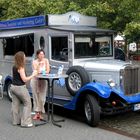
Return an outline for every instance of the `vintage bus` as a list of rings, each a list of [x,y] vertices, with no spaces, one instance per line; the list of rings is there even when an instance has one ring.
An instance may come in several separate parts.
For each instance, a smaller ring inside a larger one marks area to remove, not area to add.
[[[129,62],[114,59],[114,50],[113,41],[115,32],[111,30],[97,28],[97,17],[86,16],[74,11],[59,15],[52,14],[28,17],[10,20],[0,22],[0,75],[2,75],[2,81],[5,89],[3,89],[10,99],[12,98],[10,88],[12,81],[11,69],[13,64],[13,57],[16,52],[20,51],[24,51],[27,57],[27,74],[31,74],[32,70],[31,63],[34,58],[35,51],[40,48],[44,49],[46,56],[49,60],[51,68],[51,73],[57,73],[59,65],[65,66],[63,72],[70,76],[65,80],[61,79],[54,83],[54,100],[55,104],[70,110],[77,110],[83,114],[87,123],[91,126],[97,126],[100,120],[100,114],[112,114],[130,111],[136,111],[140,109],[140,72],[139,67]],[[32,91],[28,83],[27,85],[30,95]]]

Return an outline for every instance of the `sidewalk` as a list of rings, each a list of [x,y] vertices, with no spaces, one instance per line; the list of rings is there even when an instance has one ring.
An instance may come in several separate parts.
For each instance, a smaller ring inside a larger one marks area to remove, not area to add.
[[[10,116],[11,108],[11,103],[8,99],[4,97],[3,100],[0,100],[0,131],[0,140],[25,140],[29,139],[34,140],[136,140],[135,138],[129,137],[111,131],[111,130],[98,126],[100,127],[90,127],[86,124],[83,122],[81,122],[70,117],[71,118],[67,117],[65,118],[65,122],[61,122],[62,127],[60,128],[51,124],[52,123],[48,123],[45,125],[40,126],[31,128],[22,128],[19,126],[13,126],[11,122],[11,114]],[[60,116],[55,114],[54,118],[59,119],[63,117],[63,114],[61,115]]]

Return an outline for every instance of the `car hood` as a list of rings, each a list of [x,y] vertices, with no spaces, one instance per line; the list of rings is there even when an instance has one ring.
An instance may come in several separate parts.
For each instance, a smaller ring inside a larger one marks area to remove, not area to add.
[[[89,60],[83,59],[85,60],[76,60],[74,63],[74,65],[79,65],[83,67],[88,70],[92,71],[94,68],[94,72],[96,70],[100,70],[100,72],[102,68],[103,70],[104,71],[120,71],[118,70],[122,69],[127,66],[131,66],[132,65],[130,61],[127,62],[119,60],[113,59],[100,60],[88,59]]]

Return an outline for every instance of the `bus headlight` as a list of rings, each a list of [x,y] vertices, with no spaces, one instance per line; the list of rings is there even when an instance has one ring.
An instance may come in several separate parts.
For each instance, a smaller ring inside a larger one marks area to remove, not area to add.
[[[112,79],[109,79],[107,82],[110,87],[115,87],[116,84],[115,83]]]

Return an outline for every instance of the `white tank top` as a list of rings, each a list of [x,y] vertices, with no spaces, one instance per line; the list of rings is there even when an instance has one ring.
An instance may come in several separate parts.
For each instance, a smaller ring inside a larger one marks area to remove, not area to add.
[[[41,61],[43,62],[39,62],[39,73],[43,73],[41,72],[46,71],[46,66],[45,61]]]

